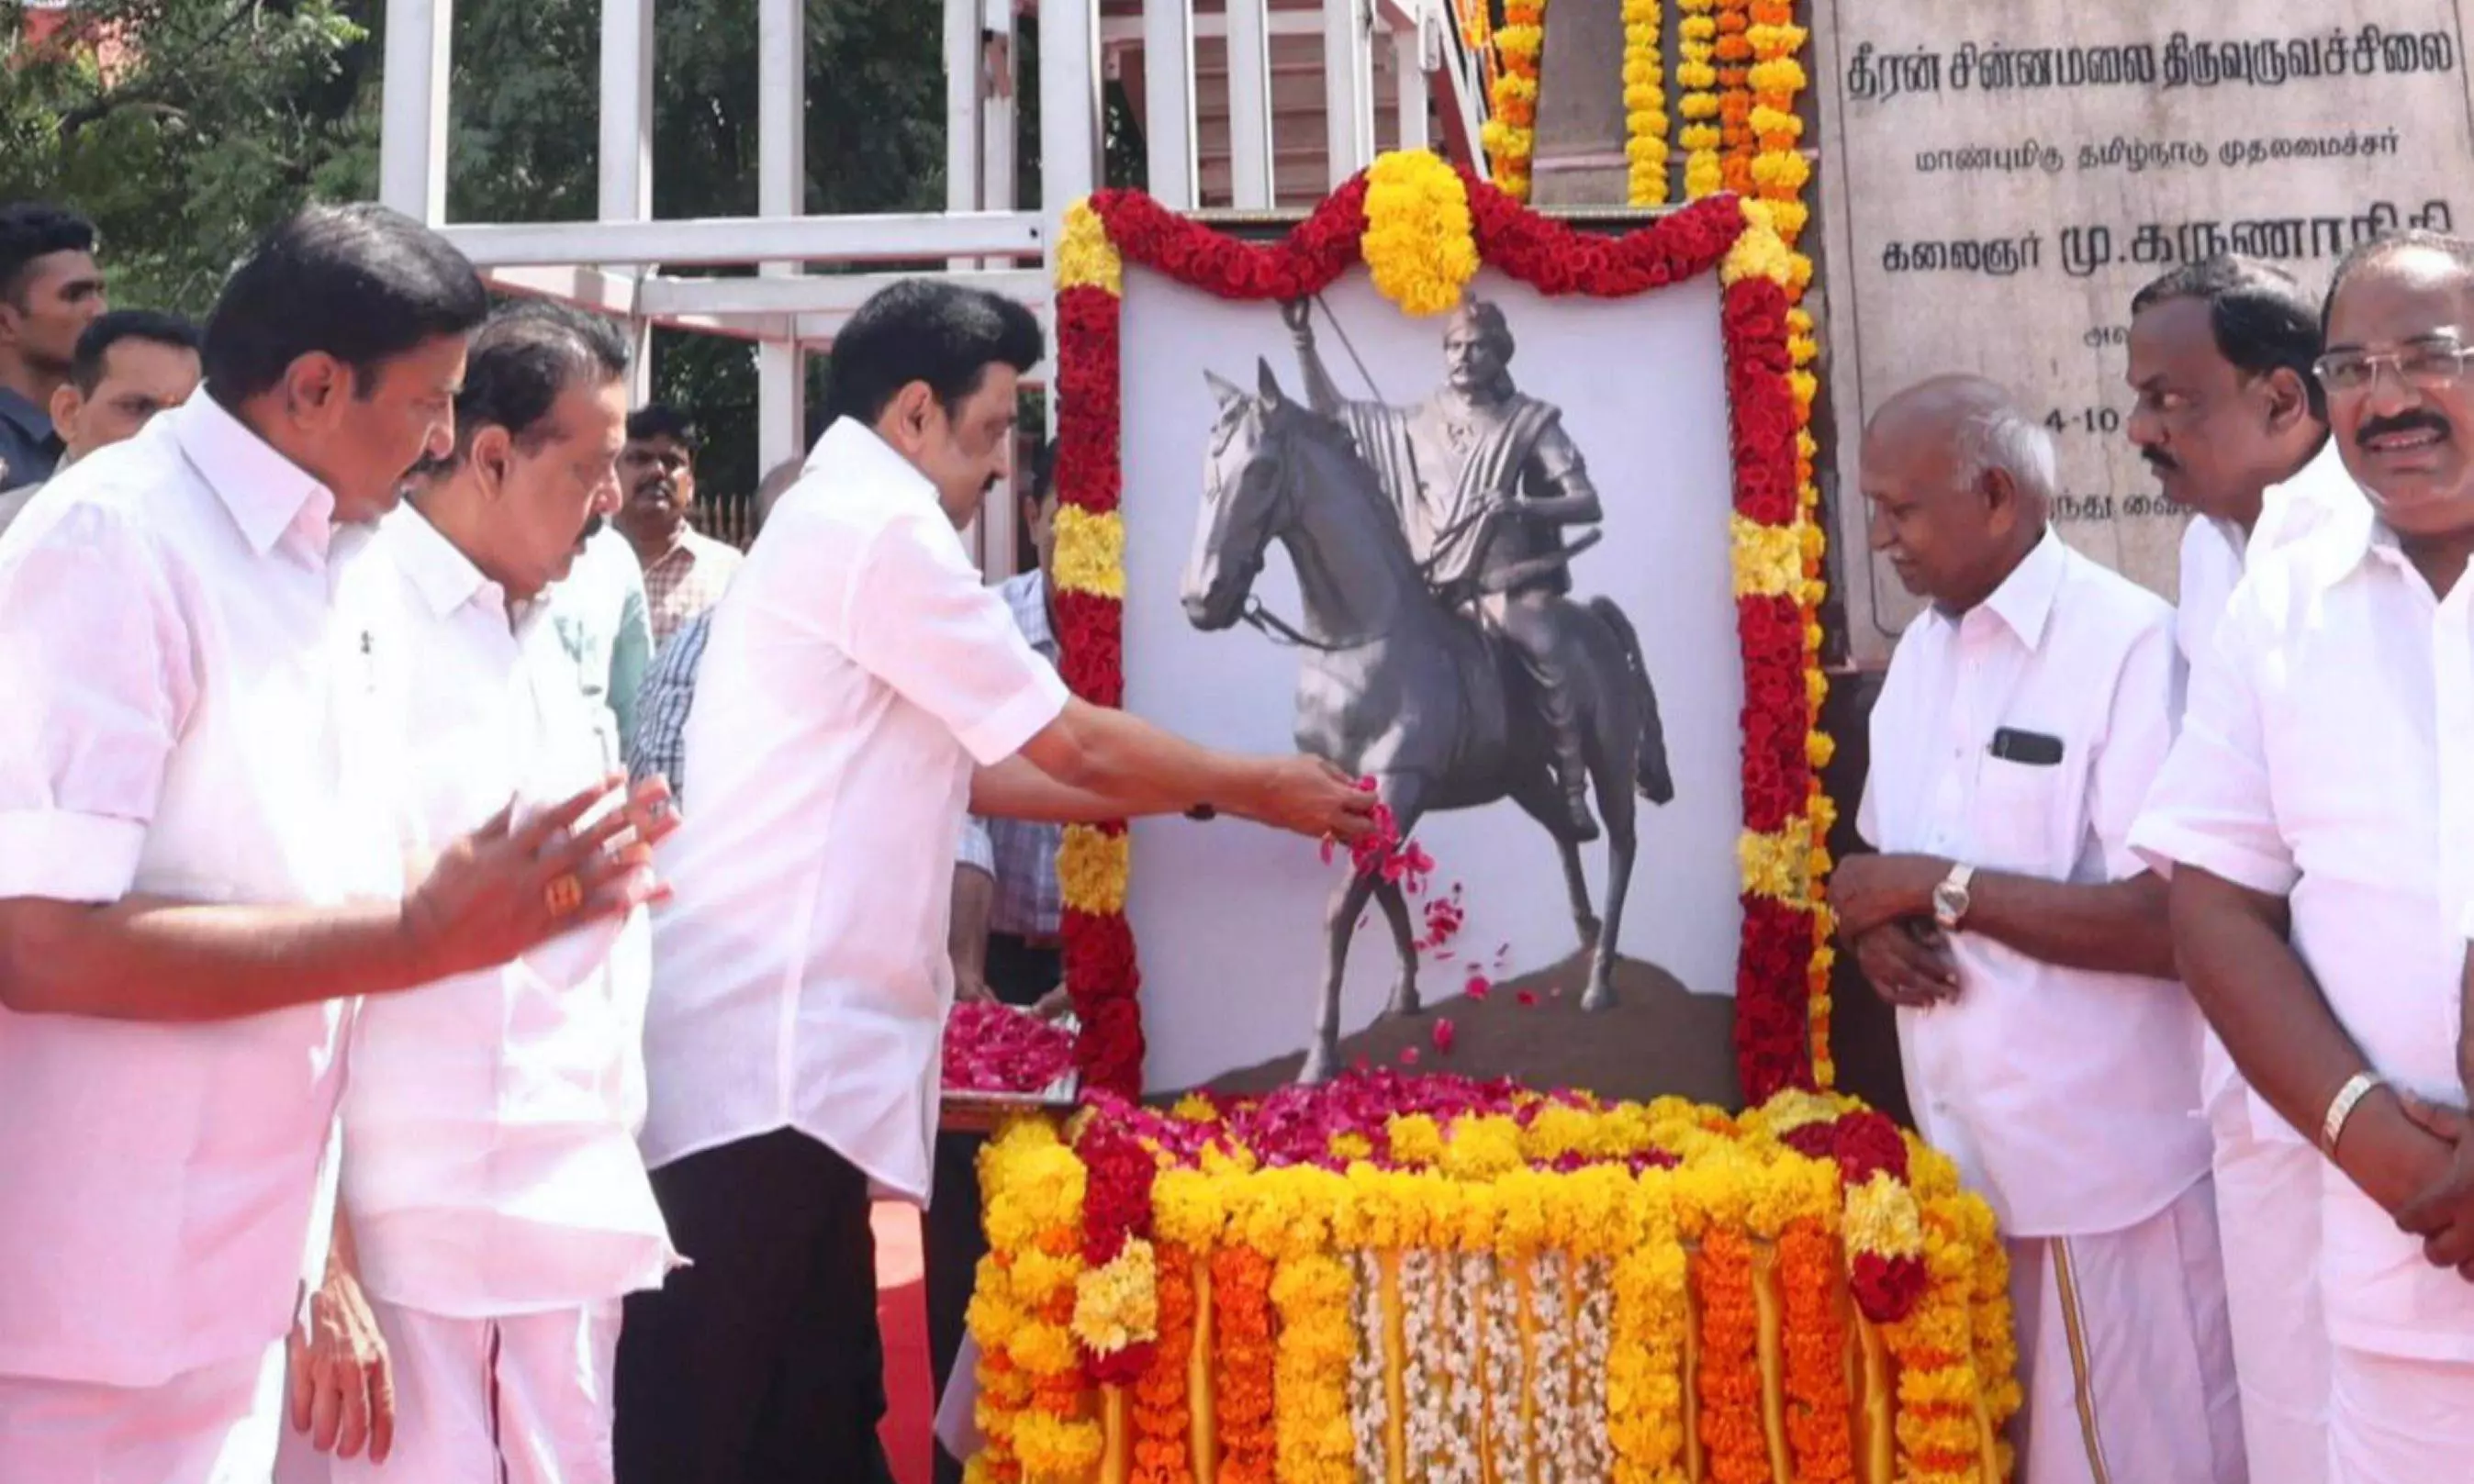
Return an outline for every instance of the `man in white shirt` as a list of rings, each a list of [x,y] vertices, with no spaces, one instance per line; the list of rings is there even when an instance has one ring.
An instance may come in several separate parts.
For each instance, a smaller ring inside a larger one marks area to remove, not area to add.
[[[2072,551],[2046,523],[2056,465],[2050,438],[1997,386],[1953,376],[1893,397],[1866,428],[1860,465],[1874,538],[1910,590],[1934,600],[1902,638],[1871,719],[1873,758],[1857,826],[1880,854],[1850,857],[1832,878],[1832,901],[1868,978],[1897,1009],[1902,1060],[1919,1129],[1990,1202],[2008,1240],[2025,1406],[2023,1474],[2040,1484],[2240,1484],[2244,1465],[2198,1087],[2199,1017],[2172,972],[2164,887],[2129,851],[2128,829],[2171,742],[2174,666],[2170,610],[2158,598]]]
[[[2176,638],[2187,671],[2199,668],[2245,562],[2245,545],[2268,551],[2315,528],[2333,512],[2361,504],[2327,432],[2324,401],[2311,369],[2320,350],[2319,306],[2282,270],[2251,259],[2222,255],[2183,266],[2144,287],[2133,299],[2127,377],[2137,399],[2126,428],[2169,497],[2194,510],[2182,545]],[[2213,1174],[2245,1443],[2253,1484],[2316,1484],[2326,1476],[2327,1341],[2317,1298],[2319,1160],[2307,1141],[2251,1097],[2213,1031],[2203,1042],[2201,1094],[2213,1139]]]
[[[2474,1450],[2474,1291],[2458,1275],[2474,1203],[2462,1126],[2417,1122],[2403,1093],[2459,1106],[2459,909],[2467,898],[2465,737],[2474,734],[2474,666],[2465,635],[2474,588],[2462,580],[2474,534],[2474,388],[2466,381],[2466,345],[2474,336],[2474,249],[2419,232],[2370,244],[2341,264],[2325,313],[2326,348],[2317,366],[2337,445],[2366,500],[2275,552],[2257,552],[2219,628],[2214,657],[2197,670],[2182,734],[2133,837],[2144,854],[2173,862],[2173,936],[2186,979],[2257,1098],[2321,1149],[2322,1244],[2316,1267],[2330,1351],[2328,1478],[2335,1484],[2397,1484],[2462,1476]]]
[[[650,979],[649,925],[641,911],[564,935],[498,967],[364,1006],[351,1037],[352,1073],[343,1103],[342,1223],[392,1362],[400,1409],[397,1448],[382,1465],[355,1458],[285,1474],[353,1484],[409,1477],[429,1484],[604,1484],[611,1479],[611,1379],[622,1295],[659,1284],[672,1255],[634,1140],[643,1113],[642,1019]],[[609,323],[544,303],[500,313],[475,337],[456,403],[456,449],[416,481],[410,504],[379,526],[371,575],[406,640],[380,679],[391,702],[420,721],[405,743],[404,846],[419,860],[515,800],[522,812],[562,800],[618,768],[618,751],[575,682],[544,593],[575,561],[588,521],[617,506],[615,465],[625,415],[627,347]],[[672,825],[658,780],[630,795],[647,849]]]
[[[386,1449],[384,1369],[356,1293],[327,1257],[331,1185],[322,1184],[353,996],[383,994],[506,961],[566,927],[632,907],[631,865],[602,849],[617,825],[567,831],[607,790],[599,784],[521,827],[501,818],[452,843],[408,895],[384,759],[404,720],[379,713],[375,672],[399,640],[360,610],[350,557],[418,457],[447,447],[467,334],[487,309],[478,275],[442,238],[381,207],[311,208],[274,228],[226,284],[206,336],[206,391],[113,453],[67,469],[0,546],[0,1479],[163,1484],[267,1478],[284,1400],[288,1330],[293,1413],[321,1448]],[[293,1328],[304,1280],[325,1275],[304,1325]]]
[[[966,808],[1028,818],[1102,820],[1207,806],[1312,834],[1363,835],[1370,805],[1337,770],[1306,758],[1247,759],[1203,750],[1124,714],[1072,700],[970,562],[958,534],[1006,470],[1014,438],[1017,377],[1044,352],[1038,323],[1022,304],[949,283],[910,279],[871,298],[837,336],[830,424],[716,610],[687,729],[688,793],[696,801],[667,861],[676,897],[656,918],[657,973],[647,1033],[652,1098],[643,1149],[675,1240],[690,1262],[660,1293],[631,1298],[619,1363],[619,1477],[632,1483],[881,1473],[876,1378],[863,1375],[876,1320],[867,1212],[870,1183],[915,1202],[928,1199],[943,1020],[954,990],[946,932],[956,849]]]

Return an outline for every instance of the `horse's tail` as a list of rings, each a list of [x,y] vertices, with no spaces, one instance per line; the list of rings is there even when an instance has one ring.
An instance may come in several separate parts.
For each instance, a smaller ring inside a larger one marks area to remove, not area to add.
[[[1640,731],[1635,781],[1638,794],[1655,804],[1671,802],[1675,794],[1654,686],[1648,674],[1637,631],[1619,607],[1606,597],[1592,599],[1589,608],[1609,627],[1617,639],[1640,704]]]

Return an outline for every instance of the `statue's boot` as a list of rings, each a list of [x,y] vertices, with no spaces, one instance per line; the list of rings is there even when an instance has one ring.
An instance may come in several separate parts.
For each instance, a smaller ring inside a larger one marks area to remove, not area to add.
[[[1579,844],[1596,840],[1600,832],[1589,802],[1589,778],[1583,735],[1567,685],[1560,677],[1538,676],[1541,710],[1549,731],[1556,771],[1566,806],[1559,824],[1565,837]]]

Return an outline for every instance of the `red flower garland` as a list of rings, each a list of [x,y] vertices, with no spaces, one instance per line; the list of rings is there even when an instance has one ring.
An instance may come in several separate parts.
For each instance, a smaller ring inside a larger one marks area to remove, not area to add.
[[[1087,1118],[1074,1142],[1074,1151],[1087,1170],[1083,1210],[1082,1257],[1087,1268],[1098,1269],[1118,1257],[1131,1237],[1151,1235],[1152,1189],[1158,1165],[1126,1122],[1106,1117]],[[1139,1342],[1105,1355],[1083,1348],[1085,1370],[1095,1384],[1131,1384],[1140,1380],[1153,1360],[1153,1343]]]
[[[1546,295],[1620,299],[1690,279],[1717,268],[1746,225],[1734,197],[1710,197],[1619,236],[1588,233],[1545,217],[1464,170],[1475,241],[1483,261]],[[1319,293],[1359,263],[1367,187],[1363,174],[1339,188],[1280,241],[1256,246],[1179,216],[1138,191],[1102,190],[1088,202],[1122,260],[1230,300],[1290,299]],[[1764,278],[1747,277],[1727,287],[1721,307],[1731,414],[1734,513],[1748,521],[1782,527],[1798,518],[1797,407],[1790,382],[1786,292]],[[1743,782],[1746,829],[1768,834],[1801,813],[1814,782],[1805,742],[1814,720],[1806,690],[1804,616],[1793,599],[1744,598],[1737,607],[1745,688]],[[1736,1042],[1740,1088],[1755,1104],[1784,1088],[1812,1086],[1808,969],[1815,937],[1811,906],[1748,896],[1738,959]],[[1120,299],[1102,287],[1074,287],[1058,295],[1058,485],[1064,500],[1095,515],[1116,510],[1122,493]],[[1124,918],[1069,913],[1064,927],[1069,986],[1083,1031],[1078,1058],[1084,1088],[1128,1097],[1140,1094],[1142,1055],[1135,949]],[[1057,613],[1064,677],[1074,692],[1096,705],[1123,705],[1123,605],[1084,594],[1060,594]]]

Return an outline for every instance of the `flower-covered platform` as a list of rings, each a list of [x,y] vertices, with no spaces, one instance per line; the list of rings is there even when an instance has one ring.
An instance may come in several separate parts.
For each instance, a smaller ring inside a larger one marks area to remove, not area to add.
[[[1493,1083],[1375,1072],[1251,1100],[1190,1097],[1169,1111],[1097,1096],[1069,1120],[1017,1120],[984,1151],[982,1173],[990,1246],[972,1306],[983,1446],[969,1477],[994,1484],[1584,1484],[2000,1481],[2011,1473],[2001,1428],[2019,1405],[2004,1257],[1986,1205],[1959,1189],[1953,1164],[1851,1099],[1790,1090],[1739,1116],[1676,1100],[1624,1105]]]

